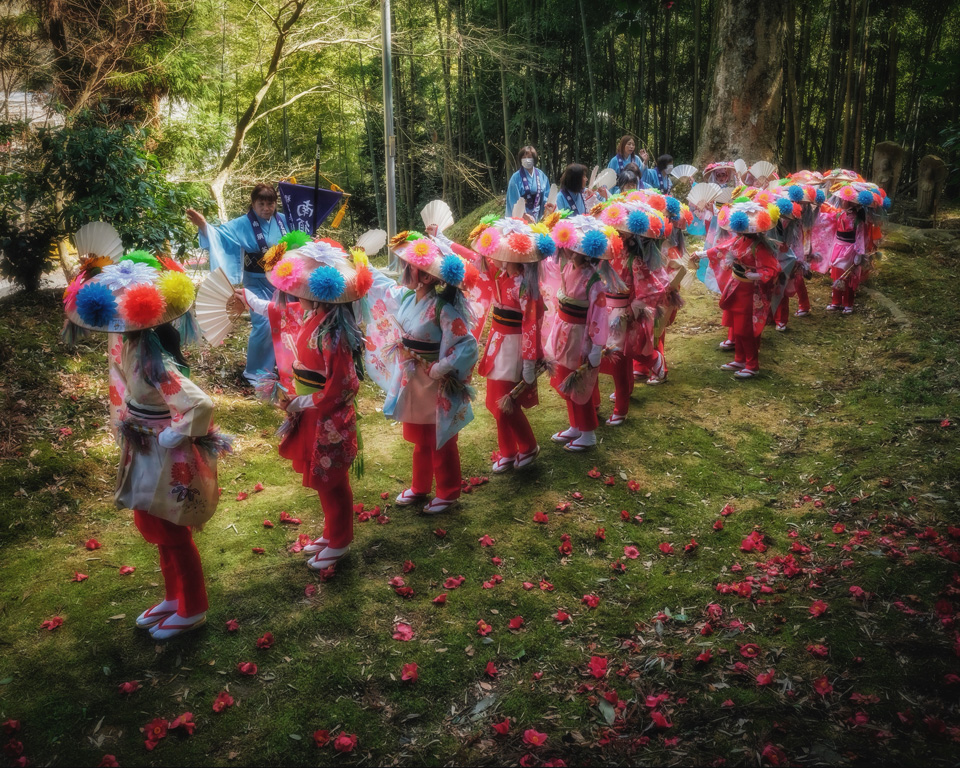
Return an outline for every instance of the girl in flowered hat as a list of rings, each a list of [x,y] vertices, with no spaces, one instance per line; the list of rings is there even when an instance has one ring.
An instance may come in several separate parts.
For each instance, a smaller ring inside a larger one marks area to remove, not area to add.
[[[821,220],[827,228],[835,228],[834,241],[827,264],[833,284],[830,304],[826,307],[826,311],[842,311],[844,315],[853,314],[856,289],[869,275],[872,255],[881,236],[881,232],[877,216],[890,208],[890,200],[882,189],[873,184],[865,182],[851,182],[835,188],[829,205],[821,207]]]
[[[287,420],[281,428],[280,456],[291,461],[295,471],[302,475],[302,485],[317,491],[324,517],[323,534],[302,550],[311,556],[306,565],[319,572],[333,567],[346,556],[353,538],[353,494],[348,475],[352,465],[362,473],[362,462],[357,467],[358,437],[355,401],[363,374],[363,336],[357,324],[352,304],[366,294],[373,281],[365,251],[356,248],[349,256],[342,245],[332,240],[311,241],[302,232],[299,239],[286,238],[265,256],[266,277],[276,290],[273,301],[264,301],[248,290],[238,291],[237,298],[252,311],[269,319],[274,341],[279,378],[276,402],[287,414]]]
[[[74,336],[79,329],[109,333],[110,391],[111,418],[120,446],[120,464],[114,501],[119,509],[133,509],[134,523],[147,542],[157,545],[166,596],[135,619],[138,627],[149,630],[155,640],[166,640],[205,624],[208,604],[201,561],[192,534],[208,521],[218,505],[217,456],[230,450],[230,440],[214,430],[212,401],[189,377],[189,367],[180,349],[180,333],[172,323],[189,311],[195,297],[194,285],[175,261],[134,250],[115,262],[108,258],[89,253],[64,296],[68,336]]]
[[[546,324],[545,351],[558,364],[551,382],[567,403],[569,428],[553,435],[551,439],[572,452],[582,452],[596,445],[595,431],[598,425],[599,391],[597,385],[599,369],[607,342],[608,322],[606,315],[606,291],[623,293],[627,288],[611,269],[608,260],[612,257],[611,240],[602,223],[590,216],[573,216],[554,223],[551,234],[558,250],[559,274],[556,311]]]
[[[471,332],[474,320],[462,291],[466,283],[477,279],[477,270],[439,241],[418,232],[401,232],[391,240],[390,247],[403,263],[399,282],[374,269],[374,285],[363,303],[367,334],[367,371],[386,393],[383,414],[403,424],[403,438],[414,445],[411,485],[398,496],[395,503],[403,507],[428,499],[436,479],[436,495],[423,508],[424,514],[433,515],[447,511],[458,501],[461,491],[461,471],[457,433],[473,419],[471,377],[478,354],[477,342]]]
[[[556,247],[546,226],[541,224],[531,225],[521,219],[488,217],[469,234],[474,253],[447,240],[454,252],[470,260],[476,259],[493,286],[492,305],[492,325],[478,367],[478,373],[487,378],[486,405],[496,421],[499,455],[493,463],[492,472],[499,473],[533,464],[540,450],[524,410],[538,405],[537,376],[544,357],[541,341],[544,304],[540,291],[539,261],[554,254]]]
[[[765,206],[739,197],[730,205],[722,208],[718,217],[720,227],[734,235],[717,246],[701,253],[709,259],[721,290],[720,307],[724,312],[724,323],[732,328],[735,345],[735,360],[721,366],[721,370],[734,371],[737,378],[751,378],[759,374],[759,351],[761,334],[770,314],[771,291],[780,272],[780,267],[774,251],[764,234],[776,225],[779,218],[779,209],[774,205]]]

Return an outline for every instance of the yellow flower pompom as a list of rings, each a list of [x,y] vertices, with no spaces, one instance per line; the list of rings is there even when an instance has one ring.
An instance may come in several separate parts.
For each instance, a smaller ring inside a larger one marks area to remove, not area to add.
[[[262,259],[262,265],[266,271],[271,271],[284,255],[287,249],[287,243],[278,243],[270,248],[265,254]]]
[[[530,226],[531,231],[535,233],[540,234],[548,235],[551,233],[545,224],[541,223],[537,223]]]
[[[612,226],[607,225],[603,227],[602,231],[608,238],[608,239],[613,237],[617,234],[617,230]]]
[[[157,283],[159,290],[169,309],[179,313],[185,312],[192,304],[195,298],[195,288],[189,277],[184,272],[166,271],[159,276]]]
[[[351,253],[355,267],[368,266],[369,262],[366,252],[360,248],[353,248]]]
[[[772,222],[775,226],[780,218],[780,211],[778,206],[772,203],[766,206]]]

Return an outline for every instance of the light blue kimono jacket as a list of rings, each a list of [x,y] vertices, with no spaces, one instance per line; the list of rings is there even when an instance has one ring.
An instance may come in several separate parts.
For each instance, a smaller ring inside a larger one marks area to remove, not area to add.
[[[414,290],[400,286],[390,277],[372,267],[374,284],[360,303],[366,327],[365,363],[368,374],[385,392],[384,415],[403,423],[435,424],[437,448],[441,447],[473,419],[471,375],[478,358],[478,344],[471,332],[471,320],[460,310],[431,292],[418,301]],[[430,370],[440,375],[435,379],[429,374]]]
[[[507,188],[505,215],[511,217],[514,206],[520,198],[525,196],[525,191],[523,180],[526,176],[530,195],[526,202],[526,212],[534,217],[535,221],[539,221],[542,217],[550,188],[549,179],[543,171],[535,167],[532,174],[528,174],[522,168],[513,174]],[[535,197],[539,182],[540,188],[540,198],[539,205],[534,209]]]

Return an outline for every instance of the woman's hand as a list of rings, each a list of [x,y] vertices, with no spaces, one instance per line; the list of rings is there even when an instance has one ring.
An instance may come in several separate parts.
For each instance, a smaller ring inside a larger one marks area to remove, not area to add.
[[[307,409],[313,406],[313,399],[312,395],[300,395],[286,402],[284,408],[288,414],[296,413]]]
[[[760,281],[761,277],[760,273],[753,271],[747,271],[744,276],[748,279],[752,281],[756,282]]]
[[[544,209],[544,215],[545,217],[551,214],[557,210],[556,203],[552,202],[546,202]]]
[[[204,216],[198,211],[192,208],[188,208],[185,212],[186,216],[190,222],[196,226],[200,231],[205,233],[207,228],[207,222]]]
[[[249,307],[246,300],[243,288],[236,288],[233,294],[227,301],[226,308],[229,314],[233,316],[237,316],[243,313]]]
[[[188,436],[180,433],[167,426],[158,434],[158,443],[163,447],[167,449],[175,448],[191,438]]]
[[[435,237],[438,232],[438,226],[435,224],[431,224],[426,227],[426,234],[431,237]]]

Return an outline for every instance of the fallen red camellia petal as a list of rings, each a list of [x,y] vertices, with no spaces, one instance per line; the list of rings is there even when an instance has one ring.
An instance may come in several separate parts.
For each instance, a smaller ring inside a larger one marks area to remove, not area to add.
[[[410,641],[414,636],[412,628],[409,624],[403,622],[399,622],[395,625],[392,637],[396,641],[406,642]]]
[[[524,731],[523,736],[523,742],[531,747],[539,747],[546,743],[547,739],[547,734],[538,732],[536,730],[531,728]]]
[[[509,620],[509,629],[514,630],[518,630],[524,625],[525,621],[522,616],[517,616]]]
[[[254,547],[250,550],[255,554],[264,554],[265,552],[264,548],[260,547]]]
[[[128,575],[134,573],[137,569],[133,566],[125,565],[127,566],[122,566],[119,570],[119,575],[123,576],[124,575]]]
[[[120,694],[131,694],[135,692],[140,689],[140,685],[138,681],[134,680],[136,681],[131,681],[120,684],[118,688]]]
[[[674,554],[674,550],[673,545],[668,542],[662,542],[659,546],[659,550],[665,555],[670,555]]]
[[[239,624],[237,620],[231,619],[226,622],[225,626],[228,632],[234,632],[239,630]]]
[[[144,727],[143,731],[147,741],[147,749],[151,751],[158,741],[166,737],[169,725],[168,721],[163,718],[155,718]]]
[[[358,741],[356,734],[339,733],[335,739],[333,745],[335,750],[339,752],[346,753],[352,752],[357,745]]]
[[[816,600],[811,605],[809,609],[810,614],[815,617],[820,617],[828,611],[829,605],[825,602],[821,600]]]
[[[564,623],[570,620],[570,615],[562,610],[558,610],[556,614],[552,617],[559,623]]]
[[[100,763],[98,764],[98,768],[119,768],[119,764],[115,756],[111,754],[105,754],[101,759]]]
[[[833,692],[833,687],[829,682],[827,676],[825,674],[813,681],[813,687],[816,693],[822,696],[826,696]]]
[[[533,516],[533,521],[536,523],[545,524],[549,522],[549,518],[547,514],[541,511],[536,511]]]
[[[42,622],[41,628],[49,631],[53,631],[63,625],[64,619],[60,616],[55,616]]]
[[[91,551],[99,549],[102,546],[97,539],[91,538],[86,541],[84,545],[86,549]]]
[[[492,723],[491,726],[496,733],[501,736],[507,735],[509,733],[510,725],[510,718],[505,718],[504,720],[498,723]]]
[[[328,730],[324,729],[317,729],[313,735],[313,740],[316,747],[322,748],[328,745],[330,741],[330,734]]]
[[[756,681],[759,686],[766,686],[772,684],[774,680],[775,676],[775,670],[772,668],[765,673],[761,673],[756,676]]]
[[[270,649],[274,643],[274,637],[271,632],[267,632],[256,641],[256,648],[263,650]]]
[[[597,595],[591,594],[585,594],[582,598],[581,602],[585,604],[590,608],[595,608],[599,605],[600,599]]]
[[[247,676],[253,676],[257,674],[258,668],[256,664],[252,662],[241,662],[237,664],[237,668],[240,673]]]
[[[182,729],[188,736],[193,735],[196,727],[196,724],[193,719],[193,714],[190,712],[185,712],[177,717],[169,726],[170,729]]]
[[[488,677],[493,678],[497,677],[499,673],[493,661],[488,661],[488,662],[485,668],[485,673]]]
[[[447,536],[447,531],[441,528],[436,528],[433,532],[435,536],[439,538],[443,538]]]
[[[432,602],[437,605],[444,605],[447,600],[447,594],[443,593],[434,598],[433,598]]]
[[[255,493],[260,492],[264,490],[264,486],[262,482],[257,482],[253,489],[254,494]]]
[[[639,557],[640,553],[639,549],[636,546],[630,545],[623,547],[623,552],[624,556],[630,559],[636,559]],[[663,547],[661,544],[661,551]]]
[[[416,565],[412,561],[406,560],[403,565],[403,573],[409,573],[416,569]]]
[[[242,501],[247,499],[249,495],[245,492],[242,491],[237,494],[236,500],[238,501]]]
[[[604,657],[592,656],[588,664],[588,672],[596,679],[601,679],[605,677],[608,671],[608,660]]]
[[[233,706],[234,700],[232,696],[226,691],[221,691],[218,695],[213,703],[212,708],[214,712],[219,713],[225,709]]]
[[[88,579],[88,575],[79,572],[75,572],[73,579],[70,580],[73,582],[82,582]]]
[[[478,620],[477,625],[477,634],[481,636],[486,636],[490,634],[493,630],[492,626],[488,624],[482,620]]]
[[[492,546],[496,541],[489,536],[485,534],[478,539],[478,541],[482,547],[488,547]]]
[[[401,680],[409,682],[416,682],[418,678],[418,664],[415,662],[411,662],[403,665],[401,669]]]

